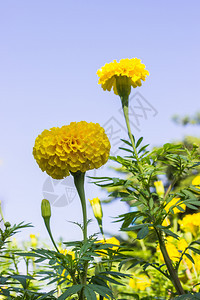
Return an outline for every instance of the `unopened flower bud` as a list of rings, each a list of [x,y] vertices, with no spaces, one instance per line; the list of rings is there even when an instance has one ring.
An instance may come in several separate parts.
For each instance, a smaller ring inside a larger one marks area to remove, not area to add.
[[[165,192],[163,183],[161,182],[163,181],[156,181],[155,180],[154,185],[156,189],[156,191],[159,196],[159,197],[163,197]]]
[[[93,210],[94,215],[97,220],[102,220],[103,214],[100,200],[97,196],[97,198],[92,199],[94,200],[89,200]]]
[[[50,218],[51,216],[51,207],[49,201],[45,199],[43,199],[41,203],[41,213],[43,218]]]
[[[11,224],[9,222],[5,222],[5,224],[4,224],[6,228],[11,227]]]

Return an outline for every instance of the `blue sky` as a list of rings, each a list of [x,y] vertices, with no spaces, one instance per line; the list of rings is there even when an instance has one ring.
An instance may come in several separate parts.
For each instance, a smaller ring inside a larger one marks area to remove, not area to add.
[[[194,127],[181,128],[173,124],[170,117],[174,114],[192,114],[199,110],[199,97],[200,41],[199,37],[200,19],[200,1],[193,1],[137,1],[63,1],[39,0],[31,1],[20,0],[16,1],[0,1],[0,34],[1,38],[0,55],[0,84],[1,118],[0,134],[1,138],[0,157],[1,162],[0,171],[1,188],[0,193],[6,219],[12,222],[32,222],[35,227],[31,232],[38,233],[43,237],[47,237],[40,215],[40,203],[43,196],[43,185],[48,176],[40,170],[32,156],[32,149],[35,139],[43,130],[81,120],[97,122],[103,125],[113,118],[123,127],[124,121],[120,111],[120,100],[112,93],[104,92],[98,84],[96,72],[102,65],[115,59],[139,57],[151,73],[141,88],[135,89],[131,93],[139,92],[153,108],[146,117],[140,117],[139,131],[133,126],[133,133],[138,137],[143,134],[145,142],[155,145],[181,138],[187,134],[199,135],[199,129]],[[66,221],[81,221],[80,204],[77,197],[69,206],[52,208],[52,227],[56,237],[63,236],[65,240],[81,237],[79,230]],[[109,225],[112,217],[126,210],[126,206],[119,203],[104,208],[106,228],[115,233],[118,225]],[[102,197],[106,195],[90,184],[86,184],[87,198]],[[90,234],[97,228],[95,222],[90,227]],[[107,172],[105,168],[96,175],[103,175]],[[28,236],[29,230],[23,232],[24,237]],[[89,206],[89,217],[92,216]]]

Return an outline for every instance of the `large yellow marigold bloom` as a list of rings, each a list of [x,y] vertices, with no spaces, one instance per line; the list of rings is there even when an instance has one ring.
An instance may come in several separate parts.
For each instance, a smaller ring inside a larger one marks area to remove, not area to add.
[[[137,58],[130,59],[121,59],[120,62],[114,61],[110,63],[106,63],[102,68],[97,71],[97,75],[99,76],[99,81],[98,83],[102,85],[103,90],[108,90],[109,92],[113,88],[115,94],[121,97],[125,91],[126,96],[130,96],[129,95],[131,91],[131,86],[135,88],[142,85],[141,80],[145,81],[146,77],[150,73],[145,69],[145,65],[141,63],[141,60]]]
[[[33,155],[42,171],[44,171],[54,179],[61,179],[69,175],[70,171],[74,173],[80,171],[83,173],[89,170],[100,167],[106,163],[108,159],[110,150],[110,143],[104,129],[97,123],[88,123],[84,121],[79,122],[73,122],[69,125],[63,126],[60,128],[54,127],[49,130],[45,130],[36,138],[33,150]]]

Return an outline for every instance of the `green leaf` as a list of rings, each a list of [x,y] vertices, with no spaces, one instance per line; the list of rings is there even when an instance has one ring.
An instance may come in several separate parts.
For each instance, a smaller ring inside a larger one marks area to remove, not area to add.
[[[100,295],[106,298],[106,299],[110,299],[107,297],[110,296],[112,300],[113,299],[114,299],[112,292],[108,287],[96,285],[97,284],[93,284],[89,285],[91,287],[89,288],[96,292]]]
[[[149,231],[149,230],[148,226],[145,226],[141,229],[140,229],[137,235],[137,239],[141,240],[142,239],[143,239],[148,235]]]
[[[79,290],[80,292],[83,287],[84,289],[84,285],[80,284],[78,285],[74,285],[71,287],[66,290],[68,291],[65,291],[59,298],[58,296],[58,300],[64,300],[71,295],[72,295],[79,292]]]
[[[194,264],[195,263],[191,255],[187,253],[184,253],[185,257],[186,255],[188,259]]]
[[[90,285],[87,285],[84,290],[84,291],[86,298],[87,299],[94,300],[98,299],[96,297],[95,291],[94,293],[93,289],[90,288]]]
[[[198,210],[198,207],[195,206],[191,204],[184,202],[187,207],[191,209]]]
[[[194,252],[198,254],[200,254],[200,250],[190,246],[188,248],[192,250]]]
[[[152,209],[154,205],[154,201],[153,198],[150,198],[149,204],[150,208],[151,209]]]
[[[127,228],[123,228],[123,231],[133,231],[138,230],[146,226],[146,224],[138,224],[140,225],[135,225]]]
[[[99,276],[100,278],[110,282],[117,285],[122,285],[123,286],[125,285],[121,283],[110,277],[103,275],[100,274],[102,273],[98,274],[98,278]]]
[[[120,140],[122,141],[126,144],[132,147],[132,145],[129,141],[122,139]]]
[[[137,142],[136,144],[136,148],[140,145],[143,140],[143,137],[140,137]]]

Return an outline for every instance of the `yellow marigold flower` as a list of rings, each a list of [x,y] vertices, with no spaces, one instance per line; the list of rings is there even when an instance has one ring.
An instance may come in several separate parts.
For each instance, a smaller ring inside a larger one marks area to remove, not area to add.
[[[170,225],[171,224],[169,218],[166,217],[163,221],[162,223],[163,224],[161,225],[166,227]]]
[[[151,286],[151,282],[149,278],[147,276],[143,275],[139,275],[137,278],[137,276],[132,278],[130,278],[129,285],[131,288],[138,290],[144,291],[146,288]]]
[[[154,185],[156,189],[157,194],[161,197],[163,197],[165,192],[164,187],[162,181],[158,181],[154,182]]]
[[[189,231],[195,236],[196,236],[198,231],[199,231],[200,225],[200,213],[196,213],[191,215],[186,215],[183,219],[178,221],[179,224],[181,229],[186,232]]]
[[[113,246],[107,249],[112,249],[113,251],[118,250],[119,247],[118,247],[120,244],[119,240],[118,240],[114,237],[104,240],[97,241],[97,243],[106,244],[113,244]],[[104,256],[104,252],[106,256],[107,254],[107,250],[104,250],[102,249],[100,250],[102,254],[100,255]]]
[[[37,239],[36,235],[32,234],[30,234],[31,243],[31,247],[36,248],[38,244],[38,237]]]
[[[111,91],[112,87],[115,94],[121,97],[125,96],[128,97],[131,91],[131,86],[135,88],[142,85],[141,80],[145,81],[146,77],[150,73],[145,69],[145,65],[141,63],[141,59],[135,58],[130,59],[121,59],[118,63],[115,59],[112,63],[106,63],[102,68],[97,71],[97,75],[99,76],[99,81],[98,83],[102,85],[103,90]]]
[[[100,200],[97,196],[97,198],[93,198],[93,200],[91,200],[89,199],[90,204],[91,204],[94,215],[96,219],[100,219],[101,220],[103,216],[103,214]]]
[[[60,252],[61,253],[64,255],[68,255],[66,254],[71,255],[73,261],[75,258],[75,252],[71,250],[63,249],[61,249]]]
[[[188,246],[188,245],[187,241],[183,238],[182,238],[178,241],[176,240],[172,237],[168,237],[165,245],[170,258],[173,262],[178,262],[180,258],[182,253]],[[191,268],[192,267],[192,263],[184,254],[182,262],[187,268]],[[164,263],[164,259],[162,253],[161,253],[159,245],[157,246],[157,250],[160,254],[160,258]],[[188,253],[187,250],[186,253]]]
[[[60,251],[60,253],[64,254],[62,255],[67,255],[67,254],[71,256],[73,261],[74,259],[75,261],[75,252],[71,250],[63,249],[58,250]],[[61,275],[61,277],[65,277],[66,270],[64,269]],[[67,277],[69,279],[72,277],[68,274]]]
[[[180,202],[178,204],[177,203],[180,199],[181,198],[174,198],[165,206],[165,210],[168,214],[170,208],[175,205],[177,204],[179,207],[180,206],[185,212],[186,206],[186,205]],[[180,208],[175,207],[171,210],[173,210],[174,214],[178,213],[182,213],[184,212],[178,209]]]
[[[70,125],[63,126],[60,128],[54,127],[49,130],[45,130],[36,138],[33,150],[33,155],[42,171],[44,171],[54,179],[61,179],[69,175],[70,171],[74,173],[80,171],[83,173],[89,170],[100,167],[106,163],[108,159],[110,150],[110,143],[104,129],[97,123],[88,123],[84,121],[79,122],[71,122]]]
[[[200,189],[199,184],[200,186],[200,175],[196,176],[192,181],[192,185],[197,186],[195,187]]]

